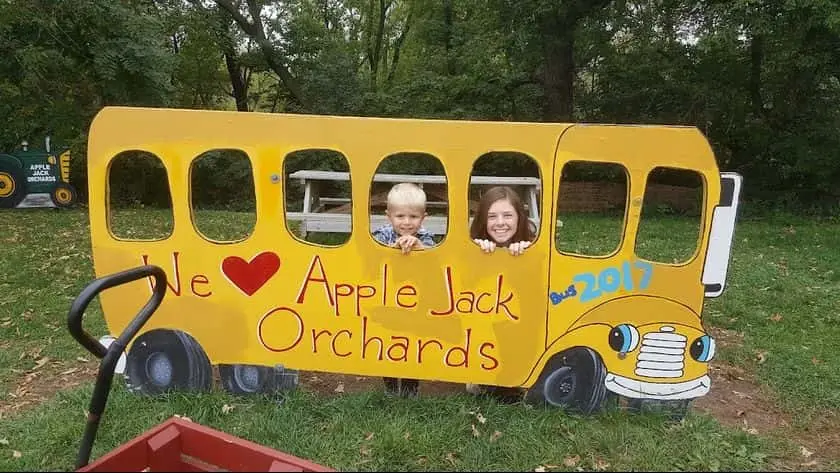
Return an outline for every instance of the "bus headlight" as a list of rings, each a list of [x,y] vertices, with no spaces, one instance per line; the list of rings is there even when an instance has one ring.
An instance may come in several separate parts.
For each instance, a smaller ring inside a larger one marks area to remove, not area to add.
[[[708,362],[714,357],[716,345],[714,339],[708,335],[703,335],[693,341],[689,349],[690,354],[692,358],[699,362]]]
[[[612,329],[609,336],[609,344],[611,348],[620,353],[627,353],[632,351],[638,346],[640,339],[639,332],[633,325],[627,324],[621,324]]]

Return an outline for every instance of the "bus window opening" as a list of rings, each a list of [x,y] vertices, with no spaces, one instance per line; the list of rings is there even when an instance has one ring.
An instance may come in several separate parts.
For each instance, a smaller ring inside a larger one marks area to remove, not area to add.
[[[622,240],[628,196],[628,173],[621,164],[580,161],[570,161],[563,167],[559,186],[557,206],[557,219],[555,224],[556,248],[560,252],[584,256],[599,257],[607,256],[618,250]]]
[[[285,211],[288,230],[297,238],[310,243],[327,246],[341,246],[349,240],[352,232],[352,215],[353,207],[350,170],[347,158],[338,151],[326,149],[306,149],[292,152],[284,158],[284,173]]]
[[[223,149],[204,152],[192,162],[190,170],[190,188],[192,219],[197,232],[207,239],[219,242],[227,242],[244,240],[252,234],[256,221],[256,209],[253,174],[250,159],[244,151]]]
[[[168,238],[172,234],[174,225],[171,194],[166,169],[159,157],[149,152],[137,150],[123,151],[115,156],[111,162],[108,171],[108,227],[115,238],[130,240],[159,240]]]
[[[704,191],[702,177],[698,172],[682,169],[657,167],[648,175],[635,249],[636,255],[650,261],[671,264],[679,264],[688,262],[696,252],[701,234]]]
[[[443,166],[438,158],[429,154],[416,152],[402,152],[387,156],[379,164],[370,187],[370,225],[373,239],[383,245],[405,247],[406,251],[436,247],[445,237],[447,228],[449,205],[447,179]],[[413,243],[406,247],[406,242]]]

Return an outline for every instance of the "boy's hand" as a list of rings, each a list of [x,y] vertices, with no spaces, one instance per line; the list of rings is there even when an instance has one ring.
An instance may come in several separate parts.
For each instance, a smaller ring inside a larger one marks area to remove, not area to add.
[[[422,244],[418,238],[412,235],[403,235],[398,237],[394,245],[400,248],[403,254],[408,254],[414,247],[423,248]]]
[[[483,252],[488,253],[492,253],[496,247],[496,243],[490,240],[479,239],[475,239],[474,242],[478,244]]]

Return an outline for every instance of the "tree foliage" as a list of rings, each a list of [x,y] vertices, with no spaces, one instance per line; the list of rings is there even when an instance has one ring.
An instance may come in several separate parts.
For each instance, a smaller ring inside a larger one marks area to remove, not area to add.
[[[142,105],[271,112],[528,121],[568,121],[678,124],[696,126],[709,138],[722,169],[743,172],[749,184],[747,198],[773,205],[838,209],[840,160],[840,0],[348,0],[52,0],[0,1],[0,52],[7,60],[0,64],[0,143],[7,151],[25,139],[35,143],[45,135],[74,146],[75,156],[83,158],[87,129],[94,114],[104,105]],[[78,160],[72,178],[84,190],[83,162]],[[520,165],[498,164],[499,173],[530,172]]]

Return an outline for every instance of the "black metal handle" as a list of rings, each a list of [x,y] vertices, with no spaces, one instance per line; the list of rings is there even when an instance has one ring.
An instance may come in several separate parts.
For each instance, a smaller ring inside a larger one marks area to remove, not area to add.
[[[88,464],[93,443],[99,423],[107,402],[116,366],[127,344],[139,331],[159,306],[165,294],[166,286],[166,274],[161,268],[153,265],[146,265],[99,278],[86,286],[72,304],[68,316],[68,329],[72,336],[84,347],[101,360],[93,395],[91,401],[85,430],[77,459],[76,470]],[[118,337],[107,348],[85,331],[82,326],[82,321],[85,310],[91,301],[102,291],[125,283],[135,281],[146,277],[155,277],[155,282],[152,296]]]

